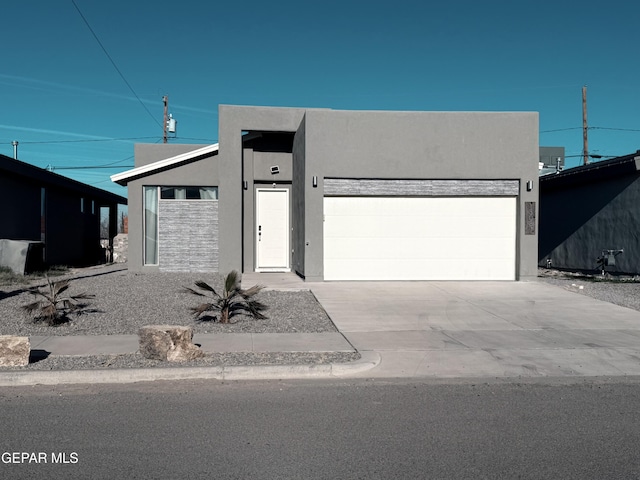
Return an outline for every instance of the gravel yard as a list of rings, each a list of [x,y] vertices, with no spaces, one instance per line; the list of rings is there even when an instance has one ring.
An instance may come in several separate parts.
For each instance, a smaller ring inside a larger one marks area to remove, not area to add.
[[[588,275],[579,273],[563,272],[555,270],[539,269],[539,280],[546,283],[557,286],[576,293],[577,294],[586,295],[595,299],[640,311],[640,279],[637,277],[613,277],[609,275],[603,277],[597,274],[593,275]]]
[[[163,273],[141,274],[129,273],[125,265],[117,264],[108,266],[74,270],[60,278],[73,278],[67,294],[88,293],[96,296],[90,302],[90,312],[77,317],[67,324],[53,327],[33,322],[25,316],[20,307],[34,300],[33,296],[26,291],[27,286],[0,287],[0,335],[93,335],[136,334],[141,326],[155,324],[167,324],[192,326],[195,333],[235,333],[250,332],[257,333],[329,332],[337,331],[326,313],[310,291],[262,291],[255,297],[270,307],[265,313],[268,319],[256,320],[246,317],[235,317],[233,324],[221,324],[210,321],[195,321],[189,309],[207,300],[181,291],[184,286],[193,287],[196,280],[204,280],[221,292],[222,278],[218,275],[191,273]],[[45,280],[39,280],[34,285],[46,285]]]
[[[34,300],[27,291],[29,285],[13,286],[0,286],[0,335],[38,336],[43,335],[91,335],[136,334],[141,326],[153,324],[169,324],[191,326],[195,333],[253,333],[336,332],[335,326],[310,291],[276,291],[264,290],[255,297],[269,306],[266,320],[254,320],[248,317],[235,317],[232,324],[221,324],[211,321],[195,321],[189,309],[207,299],[180,291],[185,286],[193,287],[195,280],[203,280],[221,291],[222,277],[218,275],[190,273],[171,273],[141,274],[129,273],[125,265],[114,265],[72,270],[68,274],[54,279],[73,278],[68,293],[73,295],[83,292],[96,296],[90,303],[90,312],[72,319],[69,323],[54,327],[34,322],[25,316],[20,307]],[[3,367],[0,371],[167,367],[193,366],[272,365],[342,363],[361,358],[358,353],[333,352],[323,353],[276,353],[223,352],[210,355],[192,362],[177,364],[144,359],[140,354],[85,356],[53,356],[35,359],[26,367]],[[46,280],[35,280],[30,285],[45,285]]]

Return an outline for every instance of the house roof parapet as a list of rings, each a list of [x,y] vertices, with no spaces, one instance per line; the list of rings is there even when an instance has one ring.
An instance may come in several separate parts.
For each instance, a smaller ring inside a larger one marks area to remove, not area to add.
[[[541,189],[552,189],[563,188],[574,185],[590,183],[596,183],[606,179],[632,174],[637,174],[640,169],[640,150],[634,153],[571,168],[566,169],[560,172],[541,176],[539,180]]]
[[[127,205],[127,199],[121,196],[80,182],[47,170],[7,156],[0,154],[0,171],[8,172],[18,176],[27,178],[32,181],[40,184],[44,186],[52,186],[69,190],[91,197],[100,202]]]

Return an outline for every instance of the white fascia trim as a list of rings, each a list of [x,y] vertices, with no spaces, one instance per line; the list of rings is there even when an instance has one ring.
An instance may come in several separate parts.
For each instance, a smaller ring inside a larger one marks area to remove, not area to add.
[[[117,174],[112,175],[110,178],[113,182],[121,184],[126,183],[131,179],[139,176],[152,173],[157,170],[163,169],[200,156],[216,152],[219,150],[219,144],[218,143],[181,154],[130,170]]]

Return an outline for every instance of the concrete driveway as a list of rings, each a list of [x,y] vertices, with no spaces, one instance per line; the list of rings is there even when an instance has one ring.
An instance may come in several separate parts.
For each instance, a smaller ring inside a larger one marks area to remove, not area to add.
[[[332,282],[307,284],[324,307],[339,329],[358,350],[379,352],[381,359],[380,365],[360,375],[368,377],[473,377],[602,376],[640,375],[640,312],[597,300],[537,281],[516,282]]]

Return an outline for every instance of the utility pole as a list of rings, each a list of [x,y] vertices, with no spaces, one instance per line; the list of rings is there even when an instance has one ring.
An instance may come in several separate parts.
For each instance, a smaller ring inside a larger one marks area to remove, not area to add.
[[[163,143],[167,144],[167,135],[168,113],[168,96],[166,95],[164,96],[163,97],[164,110],[163,123]]]
[[[588,142],[588,135],[587,112],[587,89],[586,85],[582,87],[582,96],[583,118],[583,164],[585,165],[589,163]]]

